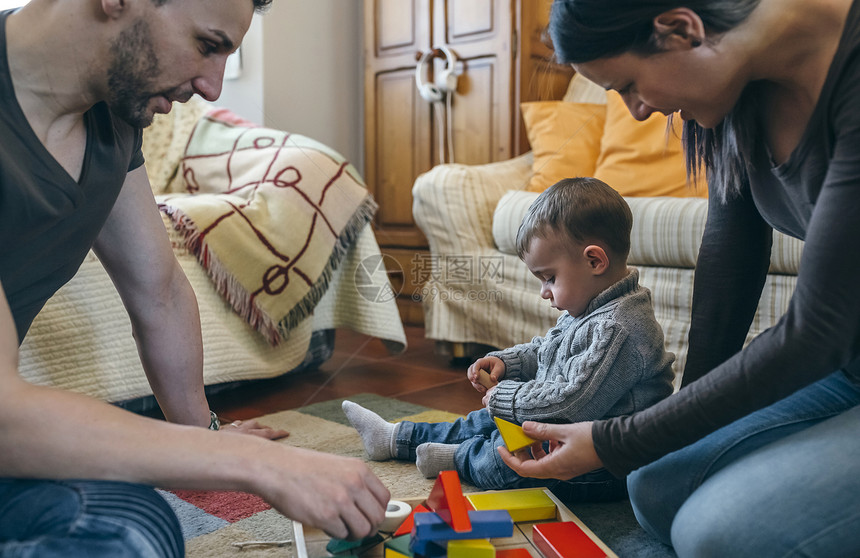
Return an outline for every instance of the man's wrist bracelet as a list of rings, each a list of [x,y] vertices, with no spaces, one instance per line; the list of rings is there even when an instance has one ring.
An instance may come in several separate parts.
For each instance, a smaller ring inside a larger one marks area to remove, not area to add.
[[[217,415],[214,411],[210,410],[210,424],[208,428],[211,430],[216,431],[220,430],[220,421]]]

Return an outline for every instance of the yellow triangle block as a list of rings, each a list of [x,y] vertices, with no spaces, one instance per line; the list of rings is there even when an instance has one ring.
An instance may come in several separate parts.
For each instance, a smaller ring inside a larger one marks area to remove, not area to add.
[[[499,430],[508,450],[512,453],[529,446],[536,441],[523,433],[522,427],[506,420],[494,416],[494,420]]]
[[[526,522],[546,520],[553,520],[557,519],[556,504],[542,488],[523,489],[467,494],[466,497],[476,510],[507,510],[514,522]]]
[[[495,558],[496,550],[494,546],[486,539],[477,539],[473,540],[448,540],[446,557],[451,558]]]
[[[389,548],[385,548],[385,558],[412,558],[405,554]]]

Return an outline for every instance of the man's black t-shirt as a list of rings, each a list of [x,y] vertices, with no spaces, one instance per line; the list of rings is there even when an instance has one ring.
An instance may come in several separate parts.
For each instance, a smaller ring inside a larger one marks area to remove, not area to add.
[[[128,172],[144,164],[141,150],[142,132],[114,116],[104,103],[97,104],[84,115],[87,137],[86,149],[80,179],[76,182],[50,154],[32,130],[17,101],[9,73],[6,43],[6,22],[11,11],[0,12],[0,279],[15,322],[20,344],[33,320],[48,299],[75,274],[106,220],[116,200]]]

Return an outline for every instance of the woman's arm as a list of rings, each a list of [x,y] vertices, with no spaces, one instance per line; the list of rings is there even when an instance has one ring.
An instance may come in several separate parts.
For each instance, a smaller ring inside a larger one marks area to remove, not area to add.
[[[776,325],[759,335],[745,348],[670,398],[640,413],[594,424],[593,437],[597,453],[612,472],[621,475],[695,441],[715,430],[754,411],[769,405],[857,360],[860,355],[860,299],[856,282],[860,274],[860,218],[860,156],[856,146],[860,143],[860,126],[849,126],[837,143],[824,184],[816,199],[807,230],[796,288],[786,313]]]
[[[740,197],[723,202],[715,191],[710,192],[707,221],[696,265],[687,358],[682,380],[683,387],[701,377],[741,350],[753,319],[768,271],[772,241],[772,230],[760,216],[754,205],[747,184]]]

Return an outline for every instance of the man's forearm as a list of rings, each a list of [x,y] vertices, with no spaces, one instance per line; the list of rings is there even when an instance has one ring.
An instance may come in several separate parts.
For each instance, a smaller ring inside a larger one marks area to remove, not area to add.
[[[177,423],[204,426],[209,426],[209,410],[204,391],[203,378],[203,350],[200,318],[195,294],[178,264],[170,287],[162,297],[145,308],[136,310],[137,317],[132,318],[135,338],[143,367],[154,394],[167,420]]]

